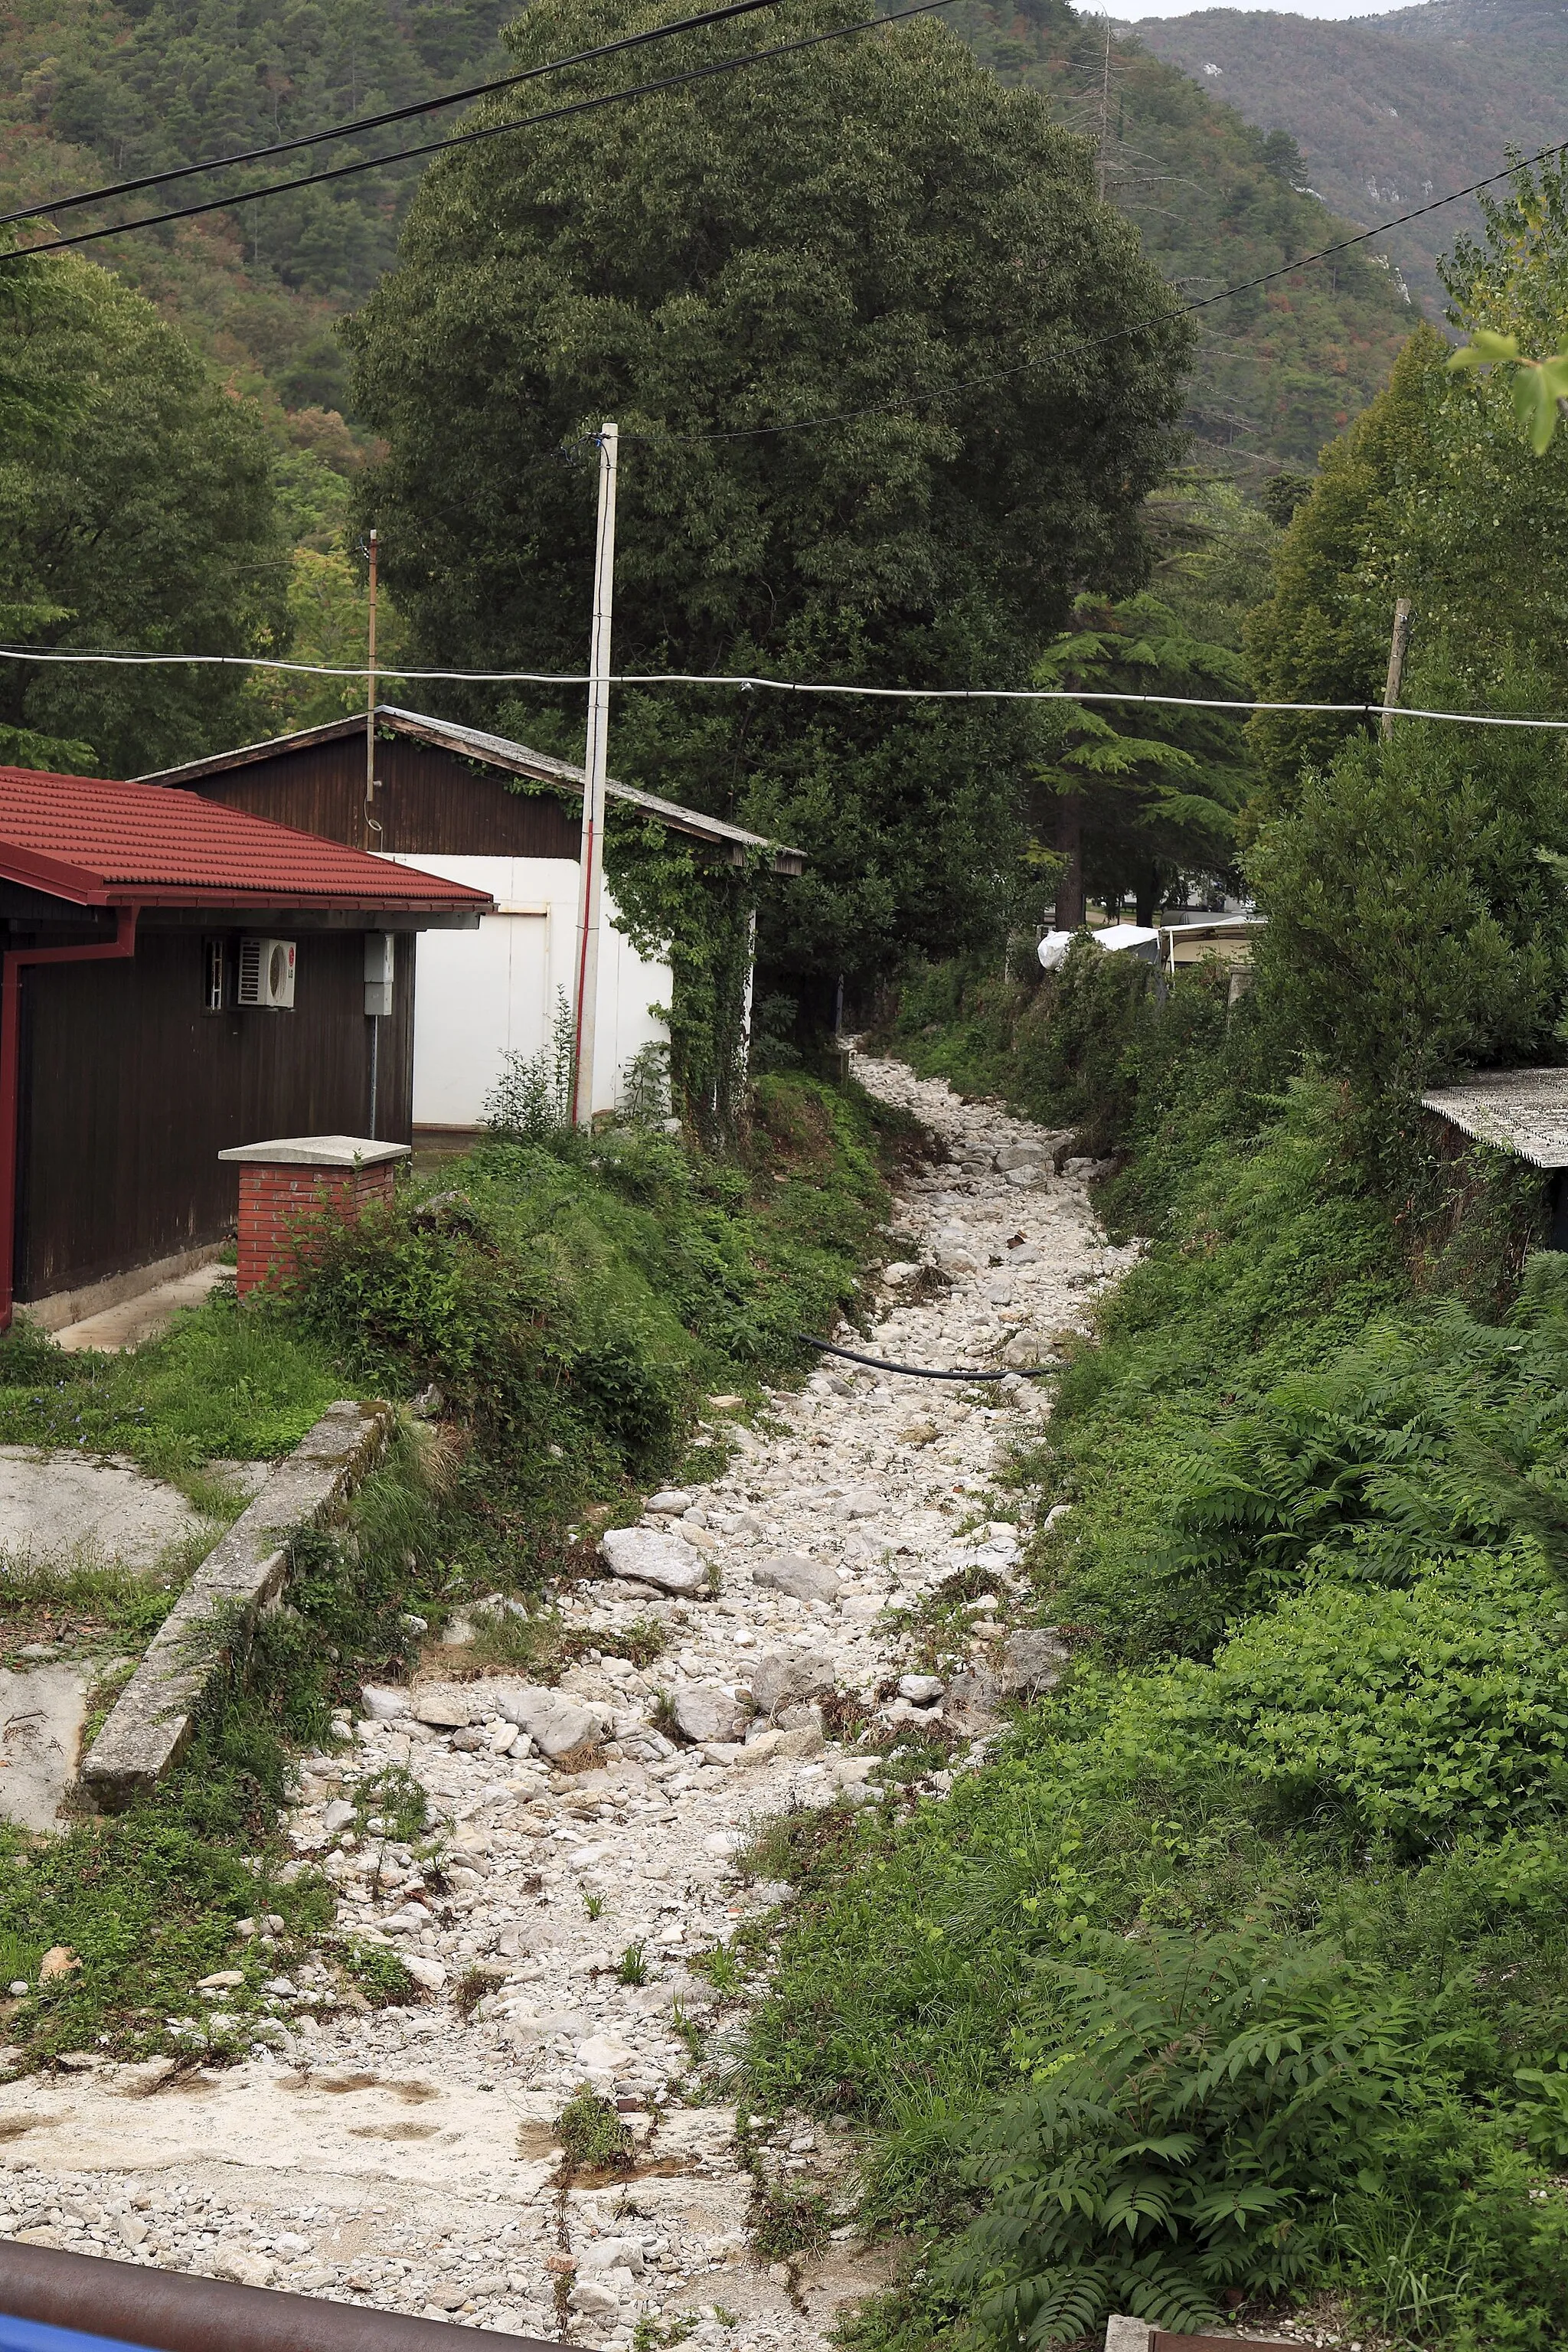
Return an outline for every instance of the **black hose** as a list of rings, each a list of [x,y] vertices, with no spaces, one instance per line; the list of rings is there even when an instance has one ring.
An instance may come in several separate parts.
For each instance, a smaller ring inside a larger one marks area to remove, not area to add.
[[[916,1378],[967,1381],[998,1381],[1014,1376],[1022,1379],[1043,1378],[1056,1375],[1062,1368],[1057,1364],[1037,1367],[1006,1368],[1003,1370],[940,1370],[908,1366],[857,1353],[802,1331],[795,1336],[811,1347],[853,1362],[874,1369]]]

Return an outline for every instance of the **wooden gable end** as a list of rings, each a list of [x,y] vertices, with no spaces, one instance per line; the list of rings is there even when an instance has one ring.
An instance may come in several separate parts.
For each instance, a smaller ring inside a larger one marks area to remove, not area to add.
[[[580,803],[549,790],[514,790],[503,773],[485,770],[451,751],[399,736],[377,735],[374,816],[383,830],[378,837],[365,826],[363,737],[358,733],[337,740],[296,746],[201,777],[187,787],[202,796],[334,841],[404,856],[473,856],[577,859],[580,842]]]

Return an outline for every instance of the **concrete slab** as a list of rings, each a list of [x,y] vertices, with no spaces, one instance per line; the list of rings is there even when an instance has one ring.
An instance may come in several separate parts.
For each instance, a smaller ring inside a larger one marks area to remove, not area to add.
[[[47,1664],[26,1672],[0,1671],[0,1818],[36,1832],[57,1828],[63,1797],[75,1777],[89,1687],[89,1679],[77,1666]]]
[[[294,1528],[328,1520],[381,1457],[392,1420],[390,1408],[342,1400],[329,1408],[289,1456],[276,1465],[258,1496],[220,1539],[180,1596],[83,1760],[82,1783],[103,1811],[121,1810],[137,1793],[154,1785],[185,1750],[201,1696],[228,1651],[237,1625],[247,1623],[281,1592],[289,1567],[289,1537]]]
[[[151,1569],[169,1546],[208,1527],[181,1493],[143,1475],[132,1464],[0,1446],[0,1574],[5,1561],[65,1565],[80,1557],[137,1570]]]
[[[232,1269],[216,1262],[200,1266],[159,1284],[139,1295],[67,1325],[55,1332],[56,1342],[68,1353],[87,1349],[121,1352],[163,1334],[180,1307],[199,1307]]]

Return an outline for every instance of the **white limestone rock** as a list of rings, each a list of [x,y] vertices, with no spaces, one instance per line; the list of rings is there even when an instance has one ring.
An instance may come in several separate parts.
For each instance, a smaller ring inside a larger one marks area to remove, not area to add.
[[[609,1530],[600,1542],[600,1556],[613,1576],[654,1587],[662,1591],[684,1597],[694,1596],[708,1590],[707,1571],[697,1549],[683,1537],[671,1531],[639,1528]]]
[[[801,1601],[837,1601],[840,1581],[835,1570],[799,1553],[775,1553],[766,1556],[752,1570],[754,1582],[763,1587],[779,1591]]]
[[[720,1685],[691,1685],[681,1689],[675,1699],[673,1711],[676,1727],[683,1737],[696,1745],[741,1739],[751,1712]]]

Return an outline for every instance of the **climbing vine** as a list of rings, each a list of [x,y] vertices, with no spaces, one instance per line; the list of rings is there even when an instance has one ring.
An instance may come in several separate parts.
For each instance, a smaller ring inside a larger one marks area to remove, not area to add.
[[[737,1126],[745,1073],[747,986],[752,957],[755,887],[751,860],[745,866],[717,866],[703,856],[700,844],[656,821],[614,809],[606,830],[605,869],[622,927],[642,953],[667,957],[672,972],[672,999],[668,1018],[671,1106],[709,1144],[729,1142]]]

